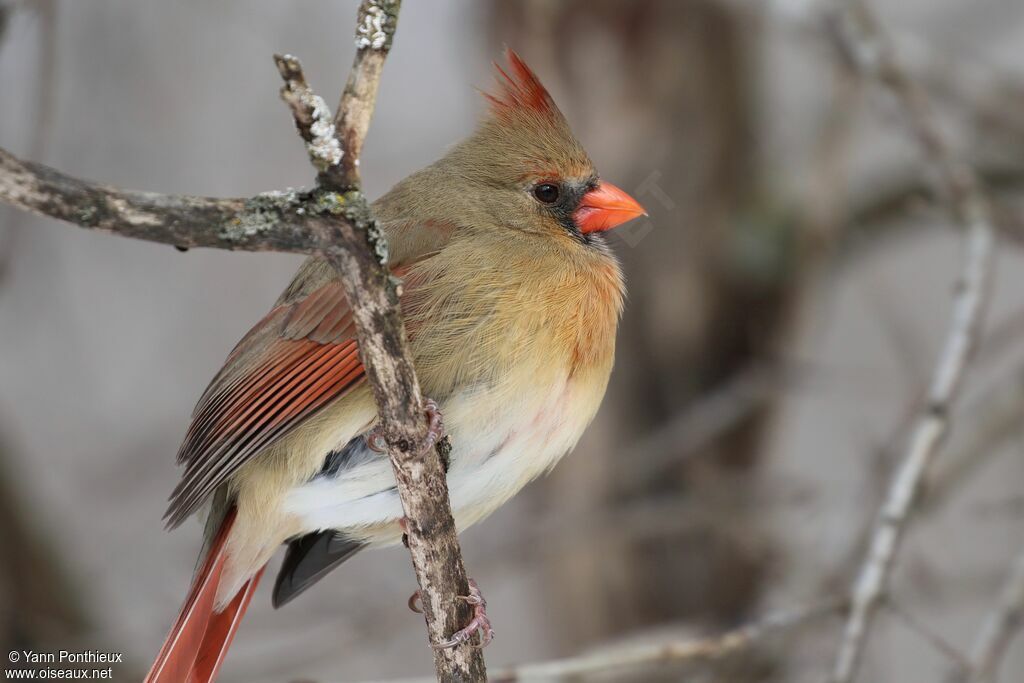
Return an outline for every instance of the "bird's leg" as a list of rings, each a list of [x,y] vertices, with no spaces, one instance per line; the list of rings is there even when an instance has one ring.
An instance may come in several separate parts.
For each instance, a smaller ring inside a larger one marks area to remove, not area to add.
[[[472,619],[466,627],[454,633],[450,639],[434,646],[441,649],[454,647],[469,640],[479,632],[481,636],[481,643],[478,647],[485,647],[493,640],[494,631],[486,611],[486,602],[475,580],[469,579],[469,595],[456,597],[472,606]],[[426,399],[424,407],[428,420],[428,432],[416,452],[423,454],[435,447],[444,434],[443,418],[438,405],[433,399]],[[386,451],[386,445],[378,426],[365,437],[368,447],[375,451],[382,453]],[[410,597],[407,602],[409,609],[417,613],[422,613],[421,603],[422,599],[421,591],[417,590]],[[403,533],[403,541],[408,548],[408,520],[404,517],[399,520],[399,525]],[[446,471],[448,463],[444,463]]]
[[[481,641],[479,647],[484,648],[493,640],[495,633],[486,611],[486,602],[475,580],[469,578],[469,596],[458,596],[458,599],[465,601],[472,607],[472,619],[466,627],[454,633],[449,640],[434,645],[435,648],[441,649],[452,648],[468,641],[479,632]],[[413,608],[415,600],[419,598],[419,591],[410,600],[410,607]]]
[[[428,428],[427,433],[423,440],[415,450],[417,454],[424,454],[434,447],[444,435],[444,428],[443,417],[437,402],[431,399],[426,399],[424,403],[424,411],[428,421]],[[366,443],[369,448],[379,453],[385,453],[388,448],[379,426],[374,428],[366,435]]]

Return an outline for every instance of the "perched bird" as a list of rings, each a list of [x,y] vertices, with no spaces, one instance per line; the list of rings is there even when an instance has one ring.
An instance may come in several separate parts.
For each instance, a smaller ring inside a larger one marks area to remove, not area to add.
[[[489,111],[474,133],[433,164],[403,180],[372,206],[389,242],[391,269],[404,283],[400,302],[423,394],[436,401],[453,445],[447,476],[455,522],[460,530],[484,518],[572,449],[599,407],[609,378],[624,292],[622,273],[601,233],[645,212],[623,191],[602,180],[538,77],[510,50],[507,69],[498,68],[498,91],[488,95]],[[403,515],[390,463],[373,441],[376,410],[359,358],[353,319],[340,282],[325,260],[309,258],[268,314],[239,342],[199,401],[178,457],[186,472],[172,495],[167,520],[172,528],[201,509],[208,509],[206,553],[188,598],[146,681],[209,681],[215,677],[265,565],[280,545],[289,544],[272,596],[275,607],[288,602],[360,549],[401,542]]]

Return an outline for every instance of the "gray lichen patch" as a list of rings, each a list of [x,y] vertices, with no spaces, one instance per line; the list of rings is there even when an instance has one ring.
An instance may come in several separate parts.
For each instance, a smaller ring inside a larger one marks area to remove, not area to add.
[[[92,227],[96,225],[101,211],[94,205],[86,205],[80,207],[75,211],[74,216],[75,222],[83,226]]]
[[[314,165],[322,172],[333,166],[340,164],[344,154],[337,137],[333,117],[324,99],[307,88],[300,94],[304,103],[312,113],[313,122],[310,127],[311,141],[307,143],[307,148]]]
[[[332,113],[324,100],[312,90],[306,81],[299,60],[291,54],[275,55],[275,61],[282,76],[286,80],[280,96],[292,107],[298,129],[306,142],[307,150],[314,165],[322,172],[340,164],[344,155],[336,130]]]
[[[296,206],[303,200],[306,193],[304,190],[298,190],[290,187],[284,190],[274,190],[261,193],[248,201],[265,205],[272,204],[282,208],[290,208]]]
[[[386,266],[389,258],[389,250],[387,241],[375,220],[370,220],[366,226],[366,233],[367,241],[379,263]]]
[[[315,193],[313,199],[315,212],[319,214],[325,214],[337,216],[342,216],[346,214],[346,205],[347,201],[345,196],[337,192],[321,190]]]
[[[84,201],[78,202],[71,208],[72,212],[70,219],[81,226],[93,228],[102,226],[112,221],[118,221],[134,229],[156,228],[162,225],[161,217],[147,208],[140,208],[134,203],[125,197],[114,194],[90,193],[83,197]]]
[[[361,193],[357,191],[350,191],[345,193],[345,200],[347,209],[345,215],[352,223],[356,227],[365,233],[368,244],[381,265],[386,265],[389,257],[389,252],[386,239],[372,215],[368,203]]]
[[[353,190],[342,193],[324,190],[319,190],[314,195],[314,207],[317,213],[343,217],[347,220],[357,229],[365,233],[367,242],[378,261],[383,265],[387,264],[389,253],[386,239],[372,215],[368,204],[361,192]]]
[[[220,236],[227,241],[236,242],[272,231],[278,227],[286,213],[293,210],[298,211],[306,199],[306,193],[289,188],[284,191],[274,191],[262,193],[246,200],[243,211],[222,228]]]
[[[350,223],[355,229],[364,233],[370,249],[381,265],[386,265],[388,258],[388,249],[386,239],[372,215],[365,197],[358,191],[338,192],[322,189],[309,191],[289,189],[282,191],[265,192],[246,200],[241,211],[222,225],[218,236],[222,241],[237,245],[251,241],[254,237],[270,235],[289,226],[296,228],[301,226],[301,216],[330,216]]]
[[[388,30],[389,25],[394,26],[393,12],[388,12],[392,3],[375,1],[369,3],[364,14],[360,17],[360,23],[356,30],[355,44],[358,49],[368,49],[380,50],[388,48],[392,31]]]

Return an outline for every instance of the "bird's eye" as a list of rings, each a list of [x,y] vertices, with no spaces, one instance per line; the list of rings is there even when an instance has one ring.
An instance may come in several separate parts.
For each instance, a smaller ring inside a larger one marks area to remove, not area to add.
[[[537,200],[543,203],[551,204],[557,201],[560,193],[557,185],[549,183],[542,183],[534,187],[533,194]]]

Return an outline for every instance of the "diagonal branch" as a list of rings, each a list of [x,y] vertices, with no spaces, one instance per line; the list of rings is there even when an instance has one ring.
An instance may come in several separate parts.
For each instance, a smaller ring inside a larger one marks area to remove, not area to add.
[[[285,85],[282,95],[289,104],[318,174],[316,190],[265,193],[248,199],[219,199],[123,190],[74,178],[42,165],[21,160],[0,148],[0,200],[22,209],[95,230],[187,248],[198,247],[256,251],[265,250],[315,254],[325,257],[335,268],[349,298],[357,328],[361,358],[378,407],[379,423],[397,479],[408,531],[408,543],[417,575],[431,643],[444,642],[469,619],[469,608],[456,597],[468,594],[468,584],[451,511],[444,471],[436,452],[419,453],[427,431],[422,399],[399,312],[396,285],[385,266],[388,250],[359,186],[358,158],[371,118],[382,68],[396,28],[400,0],[363,0],[359,9],[355,59],[337,120],[332,118],[326,104],[308,87],[296,58],[276,57]],[[452,649],[435,649],[435,670],[439,681],[485,681],[486,676],[481,652],[466,644]]]
[[[995,237],[989,205],[971,168],[954,157],[935,122],[925,93],[909,78],[895,57],[890,43],[866,6],[858,0],[849,0],[828,13],[828,24],[839,50],[852,68],[881,82],[896,94],[906,111],[914,133],[928,161],[938,193],[965,231],[965,254],[946,339],[933,374],[926,402],[918,415],[902,461],[890,483],[890,487],[871,538],[869,549],[851,593],[851,608],[832,673],[832,683],[851,683],[861,660],[869,627],[886,591],[899,546],[920,491],[923,477],[948,431],[951,408],[976,345],[991,285]]]

